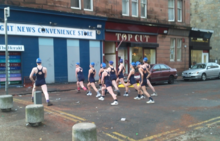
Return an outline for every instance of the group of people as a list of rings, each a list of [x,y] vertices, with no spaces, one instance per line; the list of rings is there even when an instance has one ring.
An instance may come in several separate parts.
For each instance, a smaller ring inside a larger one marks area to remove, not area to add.
[[[106,93],[108,92],[112,97],[114,101],[110,104],[113,105],[118,105],[119,103],[116,96],[120,96],[120,91],[118,87],[119,82],[121,82],[125,87],[125,94],[122,96],[129,96],[129,86],[132,84],[138,93],[138,96],[133,99],[138,100],[140,100],[146,97],[143,95],[146,95],[149,99],[146,103],[148,104],[155,103],[155,102],[152,97],[153,96],[157,96],[157,94],[154,88],[151,84],[148,78],[149,78],[151,74],[149,70],[150,66],[147,62],[148,60],[146,56],[143,60],[143,65],[139,62],[132,62],[130,67],[131,69],[127,78],[127,85],[124,81],[124,76],[125,68],[123,64],[123,59],[120,59],[120,64],[117,70],[113,67],[114,62],[113,61],[109,61],[109,67],[104,63],[101,64],[101,67],[98,74],[99,74],[99,81],[100,89],[98,90],[95,85],[95,81],[96,71],[94,67],[96,63],[92,62],[90,65],[90,67],[88,75],[88,81],[89,81],[87,85],[88,89],[87,95],[90,96],[92,95],[91,90],[91,86],[97,94],[96,96],[99,100],[104,101]],[[81,88],[85,91],[87,91],[87,88],[83,85],[84,79],[83,70],[80,66],[80,63],[76,63],[76,70],[75,70],[77,81],[77,88],[79,93]],[[135,73],[135,68],[137,68],[139,73],[140,73],[140,84],[139,87],[134,77]],[[152,89],[153,93],[151,95],[147,92],[146,87],[147,86],[148,86]],[[114,93],[113,88],[114,87],[117,94]],[[98,91],[101,90],[101,93]]]
[[[118,105],[119,103],[116,96],[120,96],[120,91],[118,87],[119,82],[121,82],[125,87],[125,94],[122,96],[129,96],[129,85],[133,85],[138,94],[134,99],[139,100],[143,99],[145,94],[149,99],[146,103],[148,104],[155,103],[155,102],[152,97],[153,96],[157,96],[157,94],[154,88],[151,84],[148,78],[149,78],[151,74],[149,70],[150,69],[150,65],[146,62],[149,60],[145,57],[143,60],[143,65],[139,62],[132,62],[130,67],[131,69],[127,78],[127,85],[124,81],[124,76],[125,68],[123,64],[123,59],[120,59],[120,64],[117,70],[113,67],[114,62],[113,61],[109,61],[109,67],[104,63],[101,64],[101,67],[98,74],[99,74],[99,81],[100,89],[98,90],[96,87],[95,82],[96,71],[94,67],[96,63],[92,62],[90,65],[90,68],[88,74],[88,80],[87,89],[84,85],[84,79],[83,70],[80,66],[80,63],[76,63],[76,68],[75,72],[77,80],[77,88],[79,93],[81,88],[85,91],[88,91],[86,96],[90,96],[92,95],[91,88],[91,86],[96,93],[97,93],[96,98],[97,96],[98,100],[104,101],[107,92],[111,95],[114,100],[111,104],[112,105]],[[38,66],[33,68],[30,75],[30,79],[34,84],[32,92],[32,103],[34,100],[34,94],[36,90],[36,87],[41,87],[44,94],[47,102],[47,106],[49,106],[54,105],[50,102],[45,79],[47,75],[47,69],[41,65],[41,59],[37,58],[36,62]],[[135,68],[137,68],[140,75],[140,78],[139,87],[134,77],[135,73]],[[153,93],[153,94],[150,95],[146,90],[146,86],[148,86],[152,89]],[[36,75],[36,80],[32,79],[34,74]],[[114,87],[117,94],[114,93],[113,88]],[[99,90],[101,90],[100,94]]]

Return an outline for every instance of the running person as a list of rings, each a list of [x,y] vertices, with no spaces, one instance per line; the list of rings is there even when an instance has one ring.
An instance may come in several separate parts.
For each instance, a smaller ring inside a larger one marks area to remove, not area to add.
[[[139,88],[139,92],[141,88],[142,89],[144,94],[149,98],[149,101],[145,102],[148,104],[155,103],[155,102],[149,94],[146,89],[147,84],[147,80],[150,76],[151,74],[148,69],[142,67],[140,63],[141,62],[137,62],[136,64],[138,68],[138,70],[141,75],[141,80]],[[140,94],[137,96],[140,97]]]
[[[124,74],[125,70],[123,62],[123,59],[120,59],[120,64],[118,68],[118,78],[116,82],[118,86],[119,81],[125,86],[126,85],[124,81]]]
[[[102,87],[102,95],[99,99],[99,100],[104,101],[105,93],[105,89],[107,89],[109,93],[110,93],[114,100],[114,102],[110,104],[113,105],[117,105],[119,104],[117,100],[117,97],[114,93],[112,88],[112,84],[110,76],[110,72],[109,72],[107,68],[106,70],[106,64],[104,63],[103,62],[102,66],[104,70],[103,74],[102,72],[102,77],[101,81],[103,86]]]
[[[44,68],[41,64],[41,62],[42,62],[40,58],[37,58],[36,63],[37,63],[37,67],[34,67],[31,72],[29,77],[32,82],[34,83],[32,91],[32,102],[34,102],[34,94],[36,90],[36,87],[41,87],[42,90],[45,96],[46,102],[47,102],[47,106],[49,106],[53,105],[50,101],[49,99],[49,95],[47,89],[47,87],[45,79],[47,75],[47,70],[45,66]],[[33,75],[36,74],[36,79],[34,82]]]
[[[80,63],[76,63],[75,76],[76,74],[77,82],[77,88],[79,93],[80,91],[80,85],[81,87],[84,91],[88,91],[87,90],[83,83],[84,81],[83,69],[80,67]]]
[[[125,91],[126,89],[124,96],[129,96],[128,91],[129,91],[129,87],[127,86],[133,85],[136,90],[138,90],[139,89],[136,83],[136,81],[134,77],[135,71],[135,69],[136,63],[132,62],[130,67],[131,69],[129,74],[127,78],[127,84],[125,86]]]
[[[96,97],[100,97],[101,95],[97,89],[95,85],[95,80],[96,70],[94,68],[95,64],[93,61],[90,65],[90,68],[88,74],[88,79],[89,83],[87,85],[89,92],[88,90],[87,96],[91,96],[92,95],[91,91],[91,87],[89,86],[93,86],[92,87],[97,93]]]
[[[147,80],[147,84],[151,89],[153,92],[154,93],[150,95],[153,96],[157,96],[157,94],[153,86],[152,86],[150,81],[149,80],[148,78]],[[148,59],[146,56],[143,60],[143,64],[144,62],[143,66],[149,70],[150,70],[150,65],[147,63]]]
[[[113,66],[114,61],[113,63],[113,61],[109,61],[109,66],[108,71],[110,72],[110,76],[112,83],[112,84],[115,88],[115,92],[116,90],[119,97],[120,95],[120,90],[119,90],[116,82],[117,76],[117,72],[115,68]]]
[[[101,91],[102,90],[102,86],[101,82],[102,74],[104,70],[102,67],[102,64],[100,64],[100,69],[98,74],[99,76],[99,86],[100,86],[99,90]]]

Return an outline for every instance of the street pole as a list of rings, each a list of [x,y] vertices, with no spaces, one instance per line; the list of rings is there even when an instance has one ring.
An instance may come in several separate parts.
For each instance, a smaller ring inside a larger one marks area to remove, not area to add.
[[[9,62],[8,57],[9,59],[8,52],[8,44],[7,29],[7,17],[11,16],[10,15],[9,13],[10,9],[9,7],[5,8],[4,9],[4,17],[5,21],[4,19],[5,23],[5,68],[6,74],[5,89],[6,95],[8,95],[8,90],[9,78],[8,71],[10,70],[9,66]]]

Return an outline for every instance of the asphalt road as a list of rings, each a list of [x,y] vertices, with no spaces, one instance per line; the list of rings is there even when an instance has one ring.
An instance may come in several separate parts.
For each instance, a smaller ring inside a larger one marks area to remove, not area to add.
[[[215,80],[199,81],[176,81],[173,85],[165,84],[158,84],[154,86],[159,96],[155,97],[154,96],[155,104],[145,104],[148,99],[138,100],[133,99],[137,94],[132,87],[129,97],[118,96],[119,106],[109,106],[113,101],[110,95],[106,96],[105,101],[98,101],[94,91],[92,96],[86,96],[84,92],[77,94],[76,91],[56,92],[50,93],[51,100],[54,104],[54,106],[48,107],[45,105],[45,120],[41,126],[35,127],[26,126],[25,119],[25,106],[31,104],[30,95],[18,96],[14,97],[14,106],[11,112],[0,112],[0,141],[36,141],[40,140],[45,141],[71,141],[72,126],[76,123],[81,122],[94,122],[97,126],[98,140],[103,141],[110,141],[115,140],[124,141],[128,140],[129,141],[141,140],[145,141],[152,140],[168,140],[182,135],[189,131],[197,130],[212,124],[220,123],[220,88],[219,86],[220,80],[216,79]],[[124,93],[124,88],[120,88],[121,92]],[[126,121],[121,121],[121,118],[126,118]],[[149,93],[153,92],[148,88]],[[45,103],[45,100],[43,96],[43,102]]]

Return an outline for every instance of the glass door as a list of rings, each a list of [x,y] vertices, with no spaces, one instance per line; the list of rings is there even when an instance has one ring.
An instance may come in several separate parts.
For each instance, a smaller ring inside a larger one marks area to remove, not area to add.
[[[123,61],[125,68],[125,74],[128,74],[129,71],[127,70],[129,70],[128,65],[129,62],[128,57],[128,53],[127,48],[123,47],[125,48],[119,48],[118,53],[118,61],[121,59],[123,59]],[[120,64],[120,62],[117,63]]]
[[[208,63],[209,54],[207,53],[203,53],[202,56],[202,63]]]

